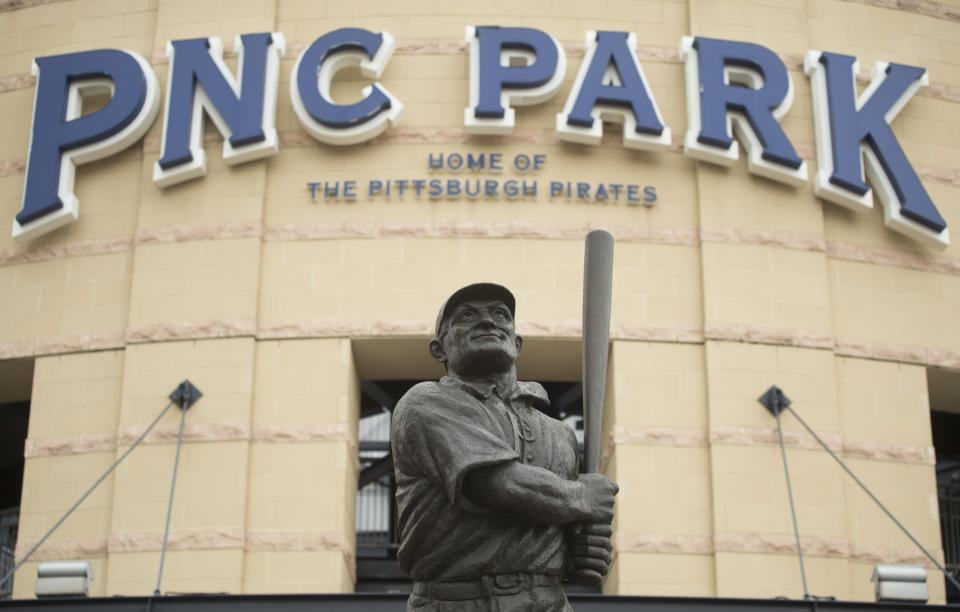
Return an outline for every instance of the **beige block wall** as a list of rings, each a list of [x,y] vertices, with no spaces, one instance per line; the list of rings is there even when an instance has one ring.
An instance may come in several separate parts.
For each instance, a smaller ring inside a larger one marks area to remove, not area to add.
[[[350,342],[344,338],[258,342],[252,427],[254,432],[250,458],[246,529],[248,536],[243,591],[250,593],[279,592],[350,592],[355,580],[355,508],[357,477],[357,424],[359,417],[359,387]]]
[[[113,462],[115,453],[97,442],[111,437],[117,430],[124,364],[124,351],[101,352],[51,356],[37,359],[35,363],[17,549],[17,560],[21,559],[56,523],[66,509],[88,489]],[[95,578],[91,588],[91,595],[106,595],[108,566],[106,540],[111,530],[114,476],[106,479],[51,537],[35,559],[23,565],[14,578],[14,597],[32,597],[37,561],[58,558],[57,552],[70,556],[79,555],[90,561]],[[51,456],[42,454],[42,448],[58,447],[64,450],[63,454]]]
[[[397,52],[382,81],[408,105],[402,126],[369,146],[339,148],[313,143],[293,115],[288,87],[295,51],[281,61],[277,125],[290,138],[272,159],[228,168],[208,121],[207,177],[162,191],[151,183],[163,118],[156,120],[143,144],[77,171],[80,221],[22,247],[0,234],[0,326],[1,355],[38,357],[29,440],[119,435],[120,447],[28,457],[20,538],[35,538],[160,410],[166,393],[187,376],[206,393],[188,417],[165,588],[231,592],[351,591],[358,376],[349,337],[402,338],[425,335],[439,302],[456,286],[483,279],[499,280],[518,292],[520,329],[532,339],[573,338],[580,313],[582,235],[590,225],[617,230],[608,474],[620,482],[616,559],[604,588],[608,593],[749,596],[798,595],[799,576],[789,548],[791,531],[773,419],[755,400],[771,383],[781,385],[813,428],[841,447],[844,457],[930,548],[939,550],[924,366],[930,355],[957,356],[957,245],[937,254],[883,227],[881,210],[856,214],[813,197],[811,182],[797,189],[748,175],[744,159],[728,169],[693,161],[676,151],[653,154],[622,150],[614,132],[598,147],[560,145],[549,137],[581,61],[577,48],[588,28],[637,31],[642,51],[665,59],[642,61],[654,95],[677,143],[685,130],[685,84],[675,50],[683,34],[723,37],[767,45],[787,60],[796,96],[783,128],[815,173],[810,90],[795,60],[809,48],[857,55],[864,70],[879,59],[925,66],[940,94],[915,96],[892,126],[947,222],[960,218],[956,176],[960,127],[951,93],[960,83],[956,24],[932,14],[831,0],[764,6],[706,0],[615,3],[607,8],[617,19],[598,19],[576,3],[321,3],[293,0],[240,3],[229,14],[180,0],[98,1],[66,0],[0,12],[0,77],[25,76],[34,56],[120,46],[150,57],[164,89],[167,70],[162,49],[169,38],[219,35],[229,49],[237,33],[280,30],[297,51],[330,29],[351,26],[390,31],[399,41],[460,44],[466,24],[496,23],[541,28],[571,46],[565,84],[553,101],[517,110],[521,138],[481,139],[459,135],[468,89],[465,51]],[[784,420],[801,530],[809,539],[808,579],[814,594],[869,600],[869,560],[916,554],[788,415]],[[54,540],[94,560],[95,594],[152,592],[177,414],[169,413],[160,426],[164,434],[142,448],[104,485]],[[305,181],[479,177],[426,170],[428,154],[546,153],[547,165],[537,174],[519,175],[509,167],[495,178],[539,180],[536,200],[449,201],[397,196],[311,202]],[[14,85],[0,91],[0,218],[11,219],[20,208],[34,87]],[[553,180],[655,185],[660,198],[653,208],[551,199],[545,187]],[[914,257],[905,264],[853,260],[841,247],[879,251]],[[885,362],[842,353],[849,347],[888,348]],[[30,596],[34,564],[17,574],[17,596]],[[355,96],[364,79],[349,78],[335,88],[336,95]],[[931,573],[935,600],[942,600],[942,581]]]
[[[705,435],[707,423],[704,357],[702,346],[693,345],[614,341],[612,348],[604,424],[611,453],[604,473],[620,484],[614,523],[616,556],[603,590],[608,593],[639,595],[685,595],[713,596],[716,589],[710,543],[713,535],[710,473],[711,469]]]

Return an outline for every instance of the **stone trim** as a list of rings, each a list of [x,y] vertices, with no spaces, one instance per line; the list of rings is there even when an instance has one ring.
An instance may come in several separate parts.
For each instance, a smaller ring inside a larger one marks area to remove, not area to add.
[[[165,244],[192,241],[243,238],[260,237],[263,233],[262,223],[258,220],[250,220],[246,221],[226,222],[217,224],[168,226],[156,228],[151,228],[136,230],[135,245]]]
[[[169,534],[167,546],[171,550],[186,550],[244,548],[245,534],[243,530],[238,528],[224,528],[222,529],[197,529],[174,531]],[[111,534],[107,539],[108,553],[160,551],[162,547],[163,537],[162,532],[122,532]]]
[[[346,443],[355,473],[359,475],[361,469],[358,451],[358,443],[346,424],[333,424],[294,424],[263,426],[254,426],[251,438],[252,442],[270,443],[338,442]]]
[[[15,160],[0,160],[0,177],[10,176],[16,174],[21,174],[25,172],[26,164],[26,159],[17,159]]]
[[[444,221],[437,223],[395,223],[362,222],[334,224],[286,224],[265,226],[262,237],[266,241],[277,241],[390,237],[446,238],[493,238],[579,240],[596,227],[591,223],[575,224],[564,224],[509,222]],[[695,246],[699,243],[695,231],[683,229],[617,226],[607,228],[617,240],[626,242]]]
[[[26,8],[64,1],[65,0],[0,0],[0,12],[5,12],[19,9]]]
[[[326,319],[258,324],[253,317],[227,320],[157,323],[133,327],[123,331],[71,336],[58,336],[0,342],[0,360],[70,353],[122,349],[129,344],[241,337],[251,337],[257,340],[306,338],[415,337],[428,337],[433,333],[430,323],[424,320],[402,319]],[[708,324],[704,329],[694,325],[669,325],[624,323],[612,326],[610,339],[617,340],[702,344],[706,341],[725,341],[832,350],[836,355],[939,367],[960,368],[960,352],[937,348],[900,345],[841,338],[806,330],[770,328],[737,324]],[[580,338],[580,323],[576,321],[534,320],[521,323],[517,328],[521,334],[533,337]]]
[[[346,424],[288,424],[286,425],[254,426],[252,431],[251,440],[255,442],[272,443],[312,442],[319,441],[344,441],[349,442],[353,441],[348,428]]]
[[[722,552],[770,554],[796,554],[796,540],[790,535],[729,532],[722,532],[711,535],[671,535],[617,532],[614,536],[614,555],[625,552],[711,555]],[[853,561],[868,563],[905,563],[930,567],[935,567],[919,550],[853,544],[845,537],[801,536],[800,541],[804,555],[840,558],[847,558]],[[938,548],[933,553],[942,564],[942,550]]]
[[[122,349],[126,344],[123,332],[108,332],[106,333],[88,334],[73,336],[60,336],[15,340],[0,343],[0,359],[10,359],[81,352]]]
[[[117,444],[117,434],[86,434],[81,435],[39,438],[26,438],[24,448],[24,457],[28,458],[48,456],[57,456],[101,452],[111,452],[116,450]]]
[[[704,335],[706,340],[730,341],[821,349],[834,349],[834,340],[832,335],[807,330],[783,328],[773,328],[735,323],[709,323],[705,326]]]
[[[601,461],[601,473],[605,469],[617,445],[622,444],[633,445],[707,448],[716,445],[779,446],[779,437],[776,427],[717,426],[706,428],[682,428],[627,426],[614,426],[605,440]],[[818,433],[821,439],[835,452],[845,457],[935,466],[935,453],[933,446],[915,446],[902,444],[849,440],[837,433]],[[783,430],[784,447],[801,450],[822,451],[822,447],[804,430]]]
[[[252,318],[239,318],[228,320],[216,320],[193,322],[176,322],[147,324],[128,328],[126,332],[126,343],[130,344],[184,340],[226,338],[252,336],[256,335],[256,320]]]
[[[258,340],[272,340],[302,338],[339,338],[348,337],[352,338],[390,336],[397,337],[432,336],[433,330],[428,322],[415,320],[348,320],[332,319],[328,320],[298,321],[262,325],[258,328],[256,336]]]
[[[701,228],[699,234],[700,242],[705,243],[774,246],[807,251],[824,252],[828,249],[825,239],[821,236],[797,232],[775,231],[745,228],[727,228],[706,226]]]
[[[48,541],[31,556],[31,561],[34,562],[102,557],[108,553],[108,543],[106,538],[98,538],[94,539],[83,539]],[[35,544],[35,542],[18,542],[15,551],[15,559],[19,562]]]
[[[246,541],[244,547],[246,551],[267,552],[296,551],[327,550],[351,550],[342,532],[292,531],[276,532],[272,531],[258,532],[254,531],[247,533]]]
[[[837,339],[835,349],[837,355],[916,364],[952,368],[960,368],[960,351],[950,351],[941,349],[880,343],[849,339]]]
[[[250,440],[250,427],[243,423],[235,423],[208,423],[184,424],[183,441],[188,442],[205,442]],[[144,438],[143,443],[148,444],[169,444],[177,441],[179,430],[178,426],[158,425]],[[116,437],[116,446],[127,446],[133,443],[144,431],[144,426],[119,427]]]
[[[625,340],[703,344],[705,340],[704,332],[702,327],[693,325],[666,325],[621,323],[614,326],[611,332],[611,338],[619,340]],[[580,337],[579,326],[575,337]]]
[[[712,536],[651,534],[639,533],[628,533],[617,531],[614,536],[613,542],[615,555],[622,552],[658,553],[675,554],[695,554],[708,555],[714,553],[714,545]]]
[[[105,238],[39,246],[30,246],[0,251],[0,266],[48,260],[62,257],[95,255],[126,252],[141,244],[164,244],[197,240],[213,240],[260,237],[266,241],[282,241],[387,237],[453,238],[462,237],[570,240],[580,240],[595,227],[590,224],[483,223],[454,221],[435,223],[390,223],[364,222],[333,224],[295,224],[263,225],[258,219],[217,224],[172,226],[138,230],[135,238]],[[822,237],[810,234],[741,228],[705,227],[698,231],[678,228],[660,228],[629,226],[607,228],[619,242],[691,246],[707,243],[771,246],[814,252],[825,252],[829,258],[913,269],[960,276],[960,259],[885,248],[843,243],[826,242]]]
[[[936,568],[921,551],[914,549],[900,549],[881,546],[850,544],[850,560],[870,564],[903,564],[918,565],[932,568]],[[938,547],[930,552],[940,564],[944,564],[943,550]]]
[[[126,238],[103,238],[45,245],[30,245],[26,247],[7,249],[0,252],[0,266],[13,265],[68,257],[98,255],[126,252],[133,249],[134,243],[132,239]]]
[[[765,428],[734,426],[718,426],[709,428],[709,444],[727,444],[757,446],[779,446],[778,430],[774,427]],[[822,448],[809,433],[804,430],[783,430],[784,445],[787,447],[806,450],[818,450]],[[817,433],[832,450],[843,449],[843,437],[836,433],[821,433]]]
[[[960,9],[942,3],[934,2],[930,0],[845,0],[847,1],[877,7],[917,14],[938,19],[941,19],[960,23]]]
[[[167,549],[184,550],[242,548],[246,551],[285,551],[340,550],[352,555],[352,550],[342,532],[260,532],[254,531],[246,532],[240,528],[215,528],[211,529],[190,529],[169,532]],[[103,538],[46,542],[34,555],[31,560],[63,559],[90,556],[100,556],[111,553],[159,551],[162,546],[163,532],[118,532]],[[16,557],[21,559],[35,543],[23,542],[16,546]]]
[[[884,248],[842,243],[829,242],[826,247],[827,255],[831,258],[865,263],[897,266],[913,269],[947,274],[955,276],[960,275],[960,259],[926,254],[915,253]]]
[[[742,533],[718,533],[713,536],[715,552],[775,553],[796,554],[796,539],[790,535]],[[840,538],[809,536],[801,536],[800,541],[804,555],[834,557],[848,557],[850,553],[849,543],[846,538]]]
[[[325,441],[343,441],[355,450],[356,444],[348,427],[343,424],[297,424],[250,427],[247,423],[232,422],[185,424],[183,438],[185,442],[248,441],[268,443],[283,443]],[[142,434],[145,426],[120,427],[116,433],[92,434],[68,436],[29,438],[25,441],[24,456],[28,458],[50,456],[61,456],[86,453],[115,451],[118,447],[129,446]],[[155,427],[144,439],[142,444],[167,444],[175,442],[178,436],[178,427],[162,425]]]

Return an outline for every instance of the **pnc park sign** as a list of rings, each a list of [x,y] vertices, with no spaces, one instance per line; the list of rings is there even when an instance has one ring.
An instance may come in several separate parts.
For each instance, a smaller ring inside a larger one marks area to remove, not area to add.
[[[111,155],[139,140],[155,120],[160,107],[160,86],[151,66],[140,54],[125,50],[103,49],[35,58],[36,94],[22,208],[12,224],[15,239],[31,239],[77,219],[79,203],[73,189],[76,166]],[[871,83],[857,96],[858,60],[852,56],[809,50],[802,63],[812,89],[818,170],[812,180],[815,195],[856,210],[872,208],[875,197],[883,207],[886,225],[939,250],[950,244],[947,225],[928,195],[889,124],[928,78],[926,69],[881,61],[873,67]],[[153,181],[161,188],[203,176],[207,171],[202,139],[204,113],[211,119],[224,139],[222,155],[227,164],[242,164],[278,153],[275,119],[280,59],[286,50],[282,33],[252,33],[237,37],[238,68],[234,75],[224,63],[222,42],[216,37],[169,41],[166,49],[169,65],[160,157],[153,169]],[[800,158],[779,124],[792,105],[794,82],[780,58],[772,50],[756,44],[700,37],[683,37],[679,50],[685,65],[687,121],[683,153],[693,158],[727,166],[736,162],[744,145],[750,172],[796,187],[808,181],[807,163]],[[326,145],[349,145],[367,141],[400,121],[405,104],[376,81],[364,89],[362,101],[339,105],[330,95],[332,80],[341,68],[357,65],[366,77],[379,80],[396,47],[391,34],[345,27],[320,36],[298,56],[290,77],[290,95],[296,115],[307,133]],[[600,143],[604,121],[621,123],[623,147],[664,152],[671,144],[671,129],[665,125],[636,53],[637,35],[625,32],[587,31],[585,57],[554,128],[558,139],[588,145]],[[515,106],[540,104],[557,95],[566,73],[566,56],[559,42],[548,33],[532,28],[472,26],[465,31],[469,52],[469,106],[463,110],[466,133],[510,135],[516,123]],[[82,111],[85,96],[108,93],[107,105],[85,116]]]

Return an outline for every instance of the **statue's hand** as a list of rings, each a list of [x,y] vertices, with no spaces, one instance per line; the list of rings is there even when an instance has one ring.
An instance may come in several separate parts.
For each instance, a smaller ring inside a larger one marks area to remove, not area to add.
[[[569,553],[567,561],[567,572],[568,578],[577,583],[586,586],[599,586],[607,573],[611,562],[611,543],[612,529],[610,525],[605,523],[579,523],[571,526],[569,530]]]
[[[614,498],[619,489],[618,485],[604,476],[597,474],[582,474],[577,477],[578,484],[582,485],[582,502],[589,523],[608,524],[612,522],[613,516]]]

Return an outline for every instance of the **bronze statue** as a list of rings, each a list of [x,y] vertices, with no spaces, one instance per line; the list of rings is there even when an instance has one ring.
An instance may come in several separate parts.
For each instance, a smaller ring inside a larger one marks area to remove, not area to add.
[[[392,434],[401,538],[399,566],[415,580],[406,609],[425,612],[482,611],[562,612],[571,610],[561,585],[564,577],[597,585],[611,563],[610,526],[617,485],[600,474],[578,474],[577,440],[571,428],[537,410],[549,404],[545,389],[536,382],[517,382],[515,363],[523,342],[514,328],[515,298],[504,286],[479,282],[456,291],[441,307],[429,352],[447,371],[441,381],[416,384],[399,402],[394,413]]]

